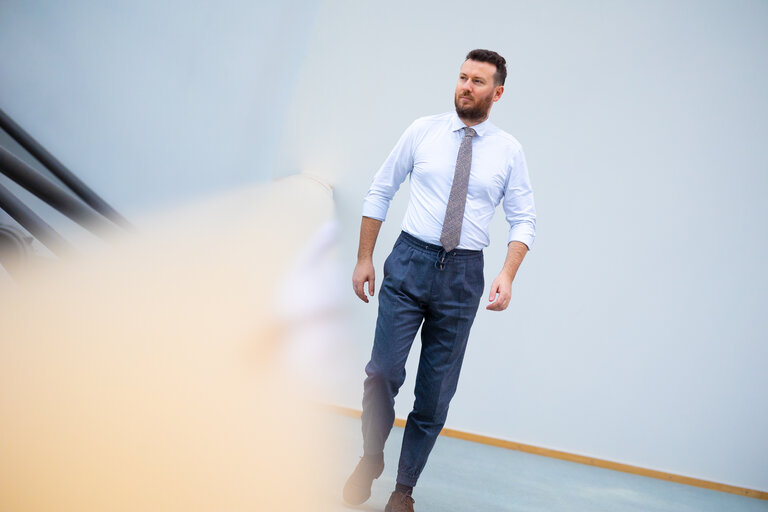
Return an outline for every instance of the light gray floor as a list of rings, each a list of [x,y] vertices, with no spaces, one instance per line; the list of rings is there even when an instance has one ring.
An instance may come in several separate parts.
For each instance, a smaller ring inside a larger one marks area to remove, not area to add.
[[[428,464],[414,492],[416,512],[691,512],[768,512],[768,501],[760,500],[648,478],[450,438],[441,437],[434,448]],[[353,510],[382,511],[393,488],[403,429],[394,427],[385,451],[386,467],[382,476],[374,482],[371,499],[360,507],[347,507],[341,501],[341,489],[348,475],[357,463],[361,448],[360,420],[339,416],[337,433],[347,433],[340,459],[349,463],[342,464],[334,478],[337,482],[338,508],[332,507],[333,512],[349,512]]]

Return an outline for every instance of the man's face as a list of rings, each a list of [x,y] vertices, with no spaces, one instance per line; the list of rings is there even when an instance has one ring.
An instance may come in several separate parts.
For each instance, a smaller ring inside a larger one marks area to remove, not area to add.
[[[466,122],[482,122],[488,117],[492,104],[500,98],[505,88],[501,85],[494,85],[494,75],[496,71],[496,66],[490,63],[466,60],[461,67],[454,98],[456,111],[460,118]]]

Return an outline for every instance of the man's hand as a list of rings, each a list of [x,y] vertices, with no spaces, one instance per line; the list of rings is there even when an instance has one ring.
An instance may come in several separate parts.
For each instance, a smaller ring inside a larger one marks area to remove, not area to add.
[[[518,269],[528,250],[528,246],[521,242],[517,241],[513,241],[508,244],[508,249],[504,264],[500,273],[494,280],[491,286],[489,298],[490,305],[486,306],[486,310],[497,311],[503,311],[508,307],[511,297],[511,287]]]
[[[372,296],[374,295],[375,287],[375,273],[372,259],[362,259],[357,262],[353,274],[353,288],[357,296],[363,301],[368,303],[369,301],[364,289],[364,284],[368,282],[368,293]]]
[[[353,289],[357,296],[363,301],[368,303],[369,301],[364,289],[364,284],[368,282],[368,292],[370,296],[374,296],[375,284],[375,274],[373,262],[373,252],[376,241],[382,222],[379,220],[363,216],[361,222],[360,239],[358,252],[357,263],[353,272]]]
[[[491,286],[489,300],[490,304],[486,306],[486,310],[497,311],[503,311],[508,307],[511,297],[511,287],[512,281],[506,276],[500,273],[494,280]]]

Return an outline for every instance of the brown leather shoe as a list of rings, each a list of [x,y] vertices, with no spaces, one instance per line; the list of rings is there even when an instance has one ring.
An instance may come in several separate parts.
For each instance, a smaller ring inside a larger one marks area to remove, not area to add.
[[[359,505],[370,499],[372,482],[382,474],[384,467],[383,460],[381,463],[371,462],[362,457],[358,464],[346,483],[343,490],[343,497],[345,502],[351,505]]]
[[[414,512],[414,508],[413,505],[415,501],[411,496],[401,492],[394,491],[391,495],[389,500],[385,508],[385,512]]]

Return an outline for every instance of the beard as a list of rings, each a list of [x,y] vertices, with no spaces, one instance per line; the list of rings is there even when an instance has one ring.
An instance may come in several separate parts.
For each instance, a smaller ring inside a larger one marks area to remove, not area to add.
[[[493,102],[493,91],[485,97],[475,98],[475,102],[467,107],[462,107],[459,102],[459,98],[470,95],[465,94],[460,96],[457,92],[454,99],[455,108],[457,113],[461,119],[472,122],[485,120],[487,117]]]

